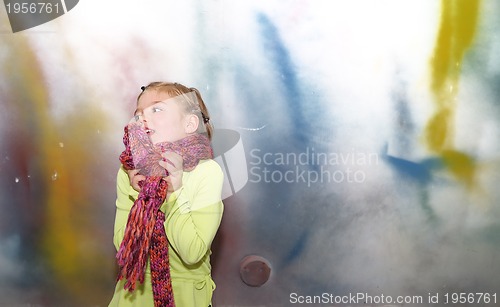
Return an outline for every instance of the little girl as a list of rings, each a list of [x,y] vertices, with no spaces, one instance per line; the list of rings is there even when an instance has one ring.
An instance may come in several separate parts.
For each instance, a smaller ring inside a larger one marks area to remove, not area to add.
[[[207,109],[198,90],[175,83],[153,82],[143,88],[137,100],[137,108],[131,122],[125,129],[124,143],[126,148],[120,157],[122,164],[117,176],[117,208],[114,229],[114,244],[118,252],[117,257],[120,273],[110,306],[173,306],[186,307],[210,306],[215,285],[211,277],[210,248],[221,221],[223,210],[221,196],[223,174],[218,164],[212,160],[212,149],[210,145],[212,130]]]

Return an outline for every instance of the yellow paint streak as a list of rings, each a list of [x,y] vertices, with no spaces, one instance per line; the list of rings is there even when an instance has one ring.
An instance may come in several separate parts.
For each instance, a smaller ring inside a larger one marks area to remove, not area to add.
[[[424,132],[426,144],[430,150],[441,156],[451,172],[455,177],[468,185],[472,185],[476,170],[475,164],[471,158],[464,154],[457,151],[454,147],[455,115],[462,64],[466,53],[473,43],[478,23],[480,0],[441,0],[442,10],[440,26],[434,51],[431,61],[431,90],[433,94],[436,109],[434,114],[428,122]],[[459,163],[465,163],[461,167]]]
[[[450,109],[442,108],[431,118],[427,126],[427,129],[429,132],[427,136],[427,143],[430,148],[434,151],[439,152],[449,141],[448,137],[451,133],[452,126],[447,124],[450,122],[453,115]]]
[[[19,120],[29,125],[37,142],[36,146],[38,150],[32,161],[39,162],[38,166],[43,178],[45,192],[38,205],[44,208],[44,215],[39,217],[43,224],[41,236],[40,249],[61,292],[69,294],[73,297],[75,302],[93,298],[88,293],[89,285],[106,267],[106,259],[100,259],[100,250],[87,248],[95,239],[93,229],[89,229],[88,209],[92,208],[90,202],[91,189],[99,188],[92,185],[90,170],[91,162],[96,158],[94,149],[88,147],[93,135],[88,129],[98,123],[103,127],[105,120],[100,112],[87,105],[82,112],[68,116],[66,121],[58,123],[50,114],[50,96],[39,60],[26,37],[18,35],[7,42],[9,57],[2,63],[7,75],[13,76],[9,80],[10,90],[14,98],[6,103],[6,108],[14,108],[22,116]],[[0,40],[3,46],[5,38]]]
[[[476,166],[475,161],[467,155],[458,151],[450,150],[445,150],[442,154],[442,158],[444,163],[453,175],[460,180],[465,183],[468,187],[472,187],[474,176],[475,178]]]
[[[77,248],[78,236],[77,230],[72,225],[72,221],[75,217],[75,208],[71,206],[74,199],[80,197],[81,190],[72,190],[70,178],[65,164],[66,156],[59,144],[60,138],[55,122],[50,116],[49,112],[50,108],[49,95],[38,60],[28,41],[19,39],[13,53],[18,60],[12,63],[18,77],[16,84],[15,92],[20,93],[23,97],[24,102],[32,110],[26,121],[33,121],[38,143],[42,172],[47,183],[45,187],[46,197],[40,205],[45,206],[45,212],[46,224],[44,228],[42,248],[47,258],[52,264],[54,272],[62,279],[66,279],[70,276],[76,278],[76,273],[79,269],[77,263],[78,252]]]
[[[434,52],[431,62],[432,76],[432,90],[435,95],[436,103],[441,106],[451,104],[457,93],[458,83],[464,56],[466,52],[472,44],[476,31],[479,12],[479,0],[442,0],[442,11],[440,27]]]

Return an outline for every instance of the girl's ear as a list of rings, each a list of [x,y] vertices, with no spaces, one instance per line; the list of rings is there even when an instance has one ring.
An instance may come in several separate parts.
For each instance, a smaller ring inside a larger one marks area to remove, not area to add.
[[[186,117],[185,127],[185,131],[188,135],[197,131],[199,126],[199,117],[194,114],[188,114]]]

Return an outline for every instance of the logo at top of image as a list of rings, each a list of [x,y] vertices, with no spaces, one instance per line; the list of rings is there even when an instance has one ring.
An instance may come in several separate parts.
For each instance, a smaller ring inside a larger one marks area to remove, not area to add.
[[[61,16],[68,12],[78,4],[79,0],[44,0],[40,1],[12,0],[3,0],[13,33],[19,32],[28,29],[38,26]]]

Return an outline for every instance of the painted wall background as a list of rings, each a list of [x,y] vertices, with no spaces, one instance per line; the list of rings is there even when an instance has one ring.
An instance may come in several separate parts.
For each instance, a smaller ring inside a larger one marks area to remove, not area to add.
[[[176,81],[201,89],[216,127],[239,131],[244,148],[249,180],[243,189],[225,200],[225,217],[213,249],[214,278],[218,286],[214,299],[215,306],[289,306],[291,292],[303,295],[366,293],[374,296],[421,295],[427,300],[428,293],[495,292],[500,288],[500,189],[500,86],[500,3],[492,0],[474,1],[226,1],[104,1],[86,0],[58,20],[12,35],[4,7],[0,11],[0,306],[106,306],[111,297],[116,273],[112,240],[116,172],[123,128],[132,114],[140,86],[154,80]],[[249,253],[265,257],[273,267],[270,280],[261,287],[248,287],[239,278],[239,261]]]

